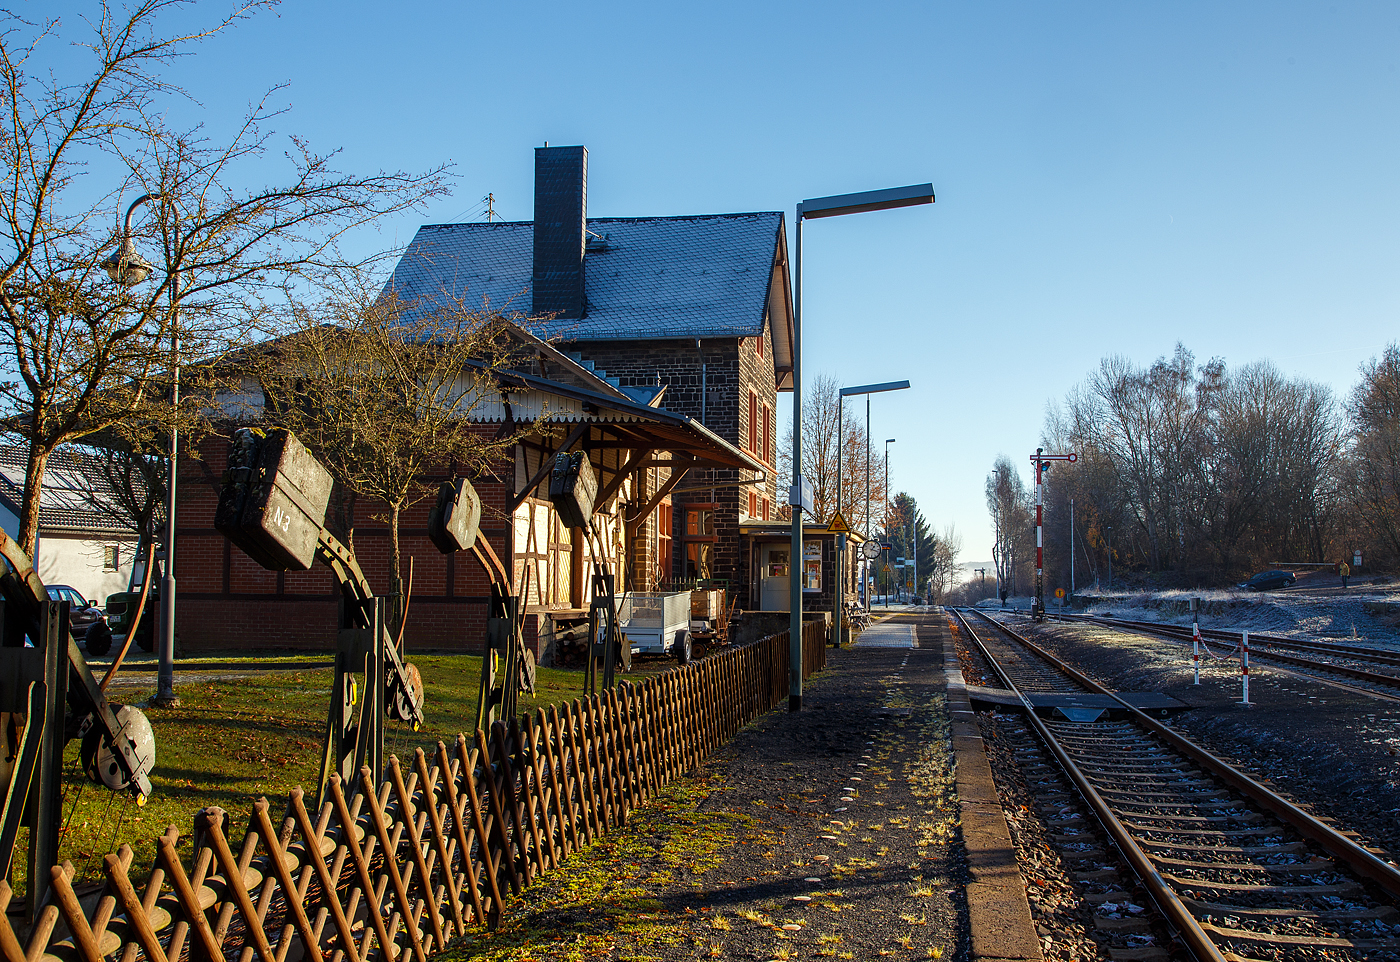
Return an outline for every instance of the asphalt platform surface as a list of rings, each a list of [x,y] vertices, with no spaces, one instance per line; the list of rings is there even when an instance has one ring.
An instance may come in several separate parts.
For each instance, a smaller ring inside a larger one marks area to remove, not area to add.
[[[828,669],[807,682],[800,712],[775,709],[759,719],[683,780],[669,812],[634,818],[624,830],[544,879],[511,911],[501,934],[447,953],[462,958],[515,958],[527,942],[540,958],[597,957],[620,959],[964,959],[970,952],[966,881],[947,701],[943,644],[948,624],[942,612],[892,617],[866,630],[854,647],[828,651]],[[673,831],[681,822],[693,853],[678,859]],[[601,889],[587,888],[589,873],[612,873]]]

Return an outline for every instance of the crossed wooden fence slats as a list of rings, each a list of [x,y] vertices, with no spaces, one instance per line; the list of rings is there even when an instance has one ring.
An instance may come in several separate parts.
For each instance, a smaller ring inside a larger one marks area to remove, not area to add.
[[[266,799],[255,802],[240,846],[232,845],[225,811],[207,807],[195,817],[193,854],[187,867],[178,856],[179,831],[172,825],[157,841],[157,859],[140,894],[129,878],[133,852],[128,844],[104,858],[101,890],[81,900],[74,888],[72,863],[52,867],[52,891],[23,942],[4,914],[13,893],[0,879],[0,962],[301,962],[384,962],[426,959],[473,926],[499,924],[508,892],[517,896],[539,876],[626,823],[629,814],[788,695],[789,637],[784,632],[647,679],[521,716],[438,746],[431,757],[419,748],[407,768],[391,755],[380,783],[363,767],[355,786],[332,779],[328,799],[313,821],[300,788],[292,791],[280,827],[272,821]],[[804,628],[804,678],[825,667],[825,624],[810,621]]]

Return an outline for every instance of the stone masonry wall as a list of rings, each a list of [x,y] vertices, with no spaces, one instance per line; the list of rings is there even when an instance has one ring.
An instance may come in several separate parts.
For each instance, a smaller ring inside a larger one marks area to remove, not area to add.
[[[561,345],[562,349],[577,353],[608,378],[618,378],[622,386],[667,387],[661,407],[700,420],[712,431],[763,461],[762,436],[750,437],[749,393],[755,393],[759,411],[767,410],[771,447],[776,461],[779,428],[776,422],[776,391],[770,328],[765,322],[761,355],[758,338],[701,339],[699,351],[694,341],[662,340],[653,341],[581,342]],[[747,515],[749,490],[757,491],[760,507],[766,499],[770,518],[775,517],[780,480],[775,478],[776,465],[770,463],[765,482],[756,486],[740,486],[752,473],[733,470],[694,471],[681,481],[674,501],[673,579],[683,574],[685,505],[716,502],[715,521],[716,533],[715,574],[739,591],[740,607],[748,607],[749,574],[747,561],[740,555],[738,527],[741,513]],[[706,371],[701,371],[702,353]]]

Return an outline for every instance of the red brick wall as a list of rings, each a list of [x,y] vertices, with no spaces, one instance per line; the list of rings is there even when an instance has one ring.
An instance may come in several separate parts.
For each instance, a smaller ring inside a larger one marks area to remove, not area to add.
[[[332,650],[338,618],[337,590],[330,572],[318,563],[308,571],[272,572],[259,567],[212,527],[218,491],[227,458],[227,441],[212,437],[201,446],[199,459],[181,459],[176,543],[177,631],[184,651],[279,648]],[[405,638],[411,650],[437,649],[476,651],[483,649],[490,581],[471,553],[443,556],[427,538],[427,518],[433,502],[431,496],[405,511],[399,524],[404,570],[414,558],[413,595]],[[375,593],[388,592],[390,582],[390,541],[387,525],[372,518],[384,510],[361,499],[355,505],[354,551]],[[510,557],[503,514],[510,495],[508,484],[489,480],[474,484],[483,501],[483,531],[504,561]]]
[[[702,392],[701,357],[693,342],[632,340],[575,342],[564,346],[626,386],[668,385],[662,408],[700,420],[703,405],[705,425],[727,440],[764,460],[762,437],[750,438],[749,397],[753,393],[761,417],[766,411],[774,460],[781,431],[776,422],[777,397],[771,326],[765,320],[761,346],[758,337],[705,339],[701,342],[705,363]],[[786,482],[777,478],[774,463],[762,485],[741,486],[736,482],[750,478],[750,472],[713,469],[688,473],[675,496],[675,536],[683,534],[685,504],[716,503],[715,518],[716,533],[715,574],[740,592],[740,607],[753,606],[748,596],[749,570],[740,553],[739,521],[741,508],[747,512],[749,491],[755,491],[760,501],[759,514],[762,518],[762,501],[768,504],[770,517],[775,517],[779,489],[786,493]],[[680,579],[684,563],[684,547],[676,540],[670,577]]]

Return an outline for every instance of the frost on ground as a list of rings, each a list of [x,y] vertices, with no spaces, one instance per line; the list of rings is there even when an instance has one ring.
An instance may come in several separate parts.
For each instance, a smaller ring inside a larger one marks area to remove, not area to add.
[[[1253,594],[1237,590],[1164,591],[1121,594],[1108,597],[1080,596],[1085,614],[1179,625],[1191,625],[1190,598],[1201,599],[1200,623],[1202,627],[1254,631],[1298,638],[1321,638],[1387,645],[1400,644],[1400,588],[1381,585],[1325,592],[1283,590]]]

